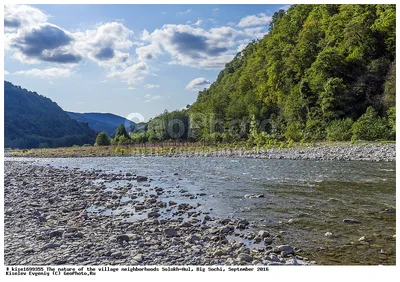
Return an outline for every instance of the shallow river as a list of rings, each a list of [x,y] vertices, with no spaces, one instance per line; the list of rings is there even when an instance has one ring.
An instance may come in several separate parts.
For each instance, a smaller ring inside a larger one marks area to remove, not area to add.
[[[105,158],[76,158],[34,159],[39,164],[85,169],[98,169],[111,172],[128,172],[151,177],[152,185],[164,188],[178,187],[192,194],[205,193],[191,201],[181,193],[173,194],[173,200],[179,202],[191,202],[201,203],[201,209],[221,218],[238,217],[253,221],[274,233],[282,234],[285,242],[302,249],[320,264],[339,264],[343,265],[364,264],[395,264],[395,222],[396,218],[395,203],[396,188],[395,175],[395,163],[360,162],[354,161],[349,162],[285,160],[263,160],[257,159],[196,157],[190,158],[138,157],[109,157]],[[356,219],[360,224],[345,224],[342,219]],[[245,194],[260,194],[265,196],[260,198],[246,198]],[[363,236],[367,237],[365,241],[358,241]]]

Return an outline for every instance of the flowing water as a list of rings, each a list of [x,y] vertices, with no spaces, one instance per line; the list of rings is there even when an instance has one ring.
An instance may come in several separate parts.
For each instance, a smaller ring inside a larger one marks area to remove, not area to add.
[[[396,205],[395,201],[396,189],[396,166],[394,162],[386,162],[273,160],[234,158],[193,157],[189,158],[140,157],[109,157],[105,158],[68,158],[34,159],[38,164],[59,167],[79,168],[84,170],[99,169],[108,172],[128,172],[146,176],[152,179],[151,185],[166,188],[177,188],[187,190],[187,193],[202,195],[191,201],[180,192],[168,196],[176,202],[191,202],[201,203],[201,209],[221,218],[237,217],[253,221],[274,234],[281,233],[286,243],[299,247],[320,264],[337,265],[360,265],[395,264]],[[345,224],[342,219],[355,219],[360,224]],[[247,198],[245,194],[257,194],[265,196],[258,198]],[[358,240],[363,236],[367,238],[363,241]]]

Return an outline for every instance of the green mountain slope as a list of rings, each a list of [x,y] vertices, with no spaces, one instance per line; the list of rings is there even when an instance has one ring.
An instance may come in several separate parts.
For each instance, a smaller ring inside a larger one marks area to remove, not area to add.
[[[78,122],[72,119],[54,102],[47,98],[5,81],[4,83],[5,109],[5,148],[16,148],[58,147],[77,145],[82,145],[86,143],[93,144],[96,136],[94,131],[89,128],[87,124]]]
[[[251,43],[230,62],[226,66],[220,73],[216,81],[206,90],[200,92],[197,99],[188,112],[197,126],[192,135],[197,139],[206,139],[213,133],[227,133],[232,121],[238,124],[243,120],[247,127],[244,131],[231,127],[228,138],[251,138],[251,119],[255,124],[269,120],[256,130],[263,133],[263,137],[287,140],[321,140],[326,139],[328,129],[337,126],[337,121],[348,118],[347,126],[362,116],[371,105],[381,117],[386,117],[389,109],[395,106],[395,5],[293,5],[286,13],[281,11],[274,14],[269,33],[262,39]],[[153,129],[149,123],[149,130]]]

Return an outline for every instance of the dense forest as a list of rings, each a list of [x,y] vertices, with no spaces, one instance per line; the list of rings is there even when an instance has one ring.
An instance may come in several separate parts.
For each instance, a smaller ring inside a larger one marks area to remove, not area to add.
[[[76,145],[93,144],[97,134],[89,128],[87,124],[76,121],[70,118],[56,103],[45,97],[17,86],[5,81],[4,83],[5,111],[5,148],[19,148],[23,149],[28,148],[63,147]]]
[[[221,71],[216,80],[209,88],[199,92],[198,98],[193,105],[182,111],[166,112],[149,121],[147,133],[130,134],[135,142],[150,141],[161,141],[172,139],[207,141],[208,143],[246,141],[253,145],[273,144],[277,141],[287,142],[329,140],[333,141],[395,139],[395,85],[396,77],[395,46],[395,5],[293,5],[286,12],[282,10],[275,13],[269,27],[269,33],[259,40],[252,42],[242,51]]]

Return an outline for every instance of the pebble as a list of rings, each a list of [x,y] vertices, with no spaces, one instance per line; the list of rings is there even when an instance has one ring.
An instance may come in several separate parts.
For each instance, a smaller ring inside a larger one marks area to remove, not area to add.
[[[5,161],[4,178],[4,199],[6,219],[4,223],[4,260],[6,265],[151,265],[267,265],[271,263],[283,264],[294,257],[294,253],[284,248],[291,257],[282,257],[282,250],[276,248],[275,237],[266,230],[262,230],[245,219],[233,218],[219,218],[209,215],[208,209],[201,209],[202,202],[177,203],[172,199],[165,199],[175,194],[169,188],[151,187],[146,176],[136,176],[130,173],[113,173],[47,166],[38,166],[31,162]],[[241,240],[257,240],[257,246],[241,242]],[[297,257],[298,264],[310,264]],[[108,189],[109,183],[116,189]],[[171,215],[165,215],[168,208]],[[26,182],[26,186],[21,186],[22,181]],[[147,252],[145,256],[139,252]],[[131,199],[127,202],[124,197]]]

